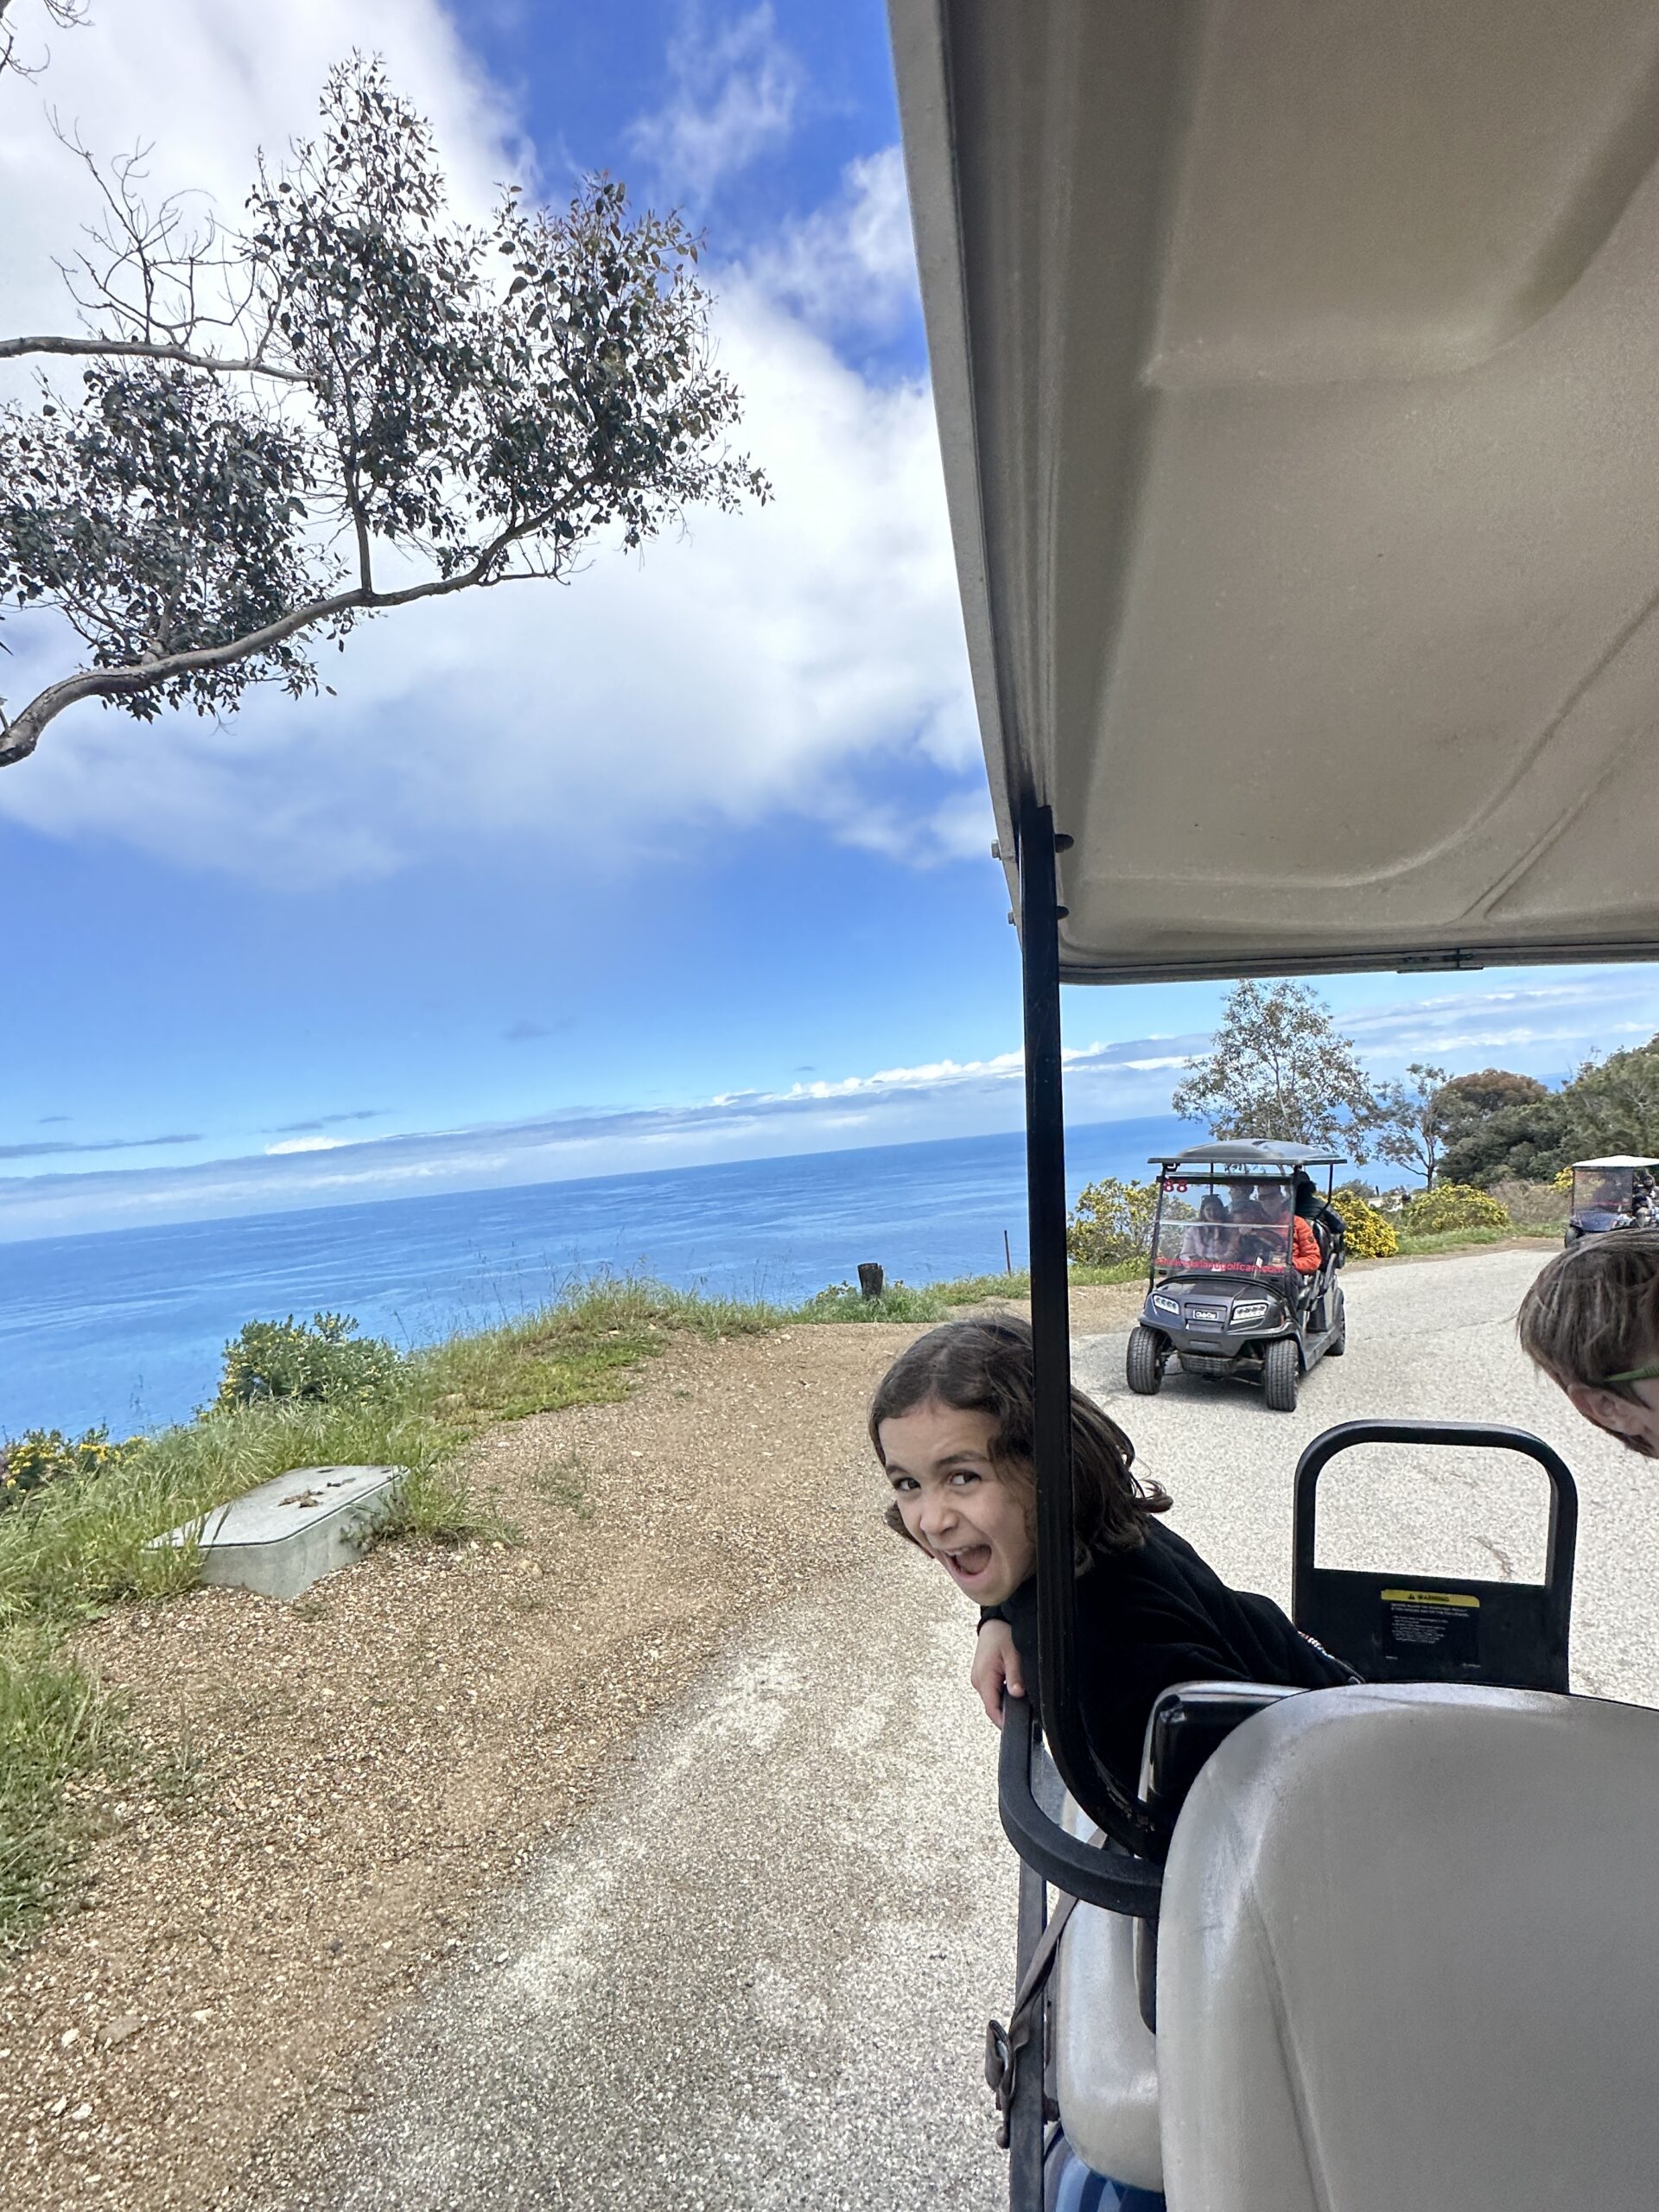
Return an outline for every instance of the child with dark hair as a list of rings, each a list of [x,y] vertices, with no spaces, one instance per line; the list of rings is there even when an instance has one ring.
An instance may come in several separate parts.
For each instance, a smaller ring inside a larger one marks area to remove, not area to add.
[[[1516,1325],[1522,1348],[1585,1418],[1643,1456],[1659,1457],[1659,1229],[1630,1227],[1586,1236],[1555,1256],[1535,1280],[1520,1305]]]
[[[950,1323],[918,1340],[895,1362],[877,1389],[868,1418],[872,1442],[894,1492],[887,1522],[939,1563],[964,1595],[979,1605],[981,1624],[971,1679],[989,1717],[1000,1726],[1002,1691],[1041,1700],[1038,1673],[1035,1508],[1033,1447],[1033,1365],[1030,1327],[1014,1319]],[[1091,1736],[1127,1791],[1137,1790],[1145,1726],[1158,1694],[1182,1681],[1222,1678],[1321,1688],[1354,1681],[1352,1671],[1303,1636],[1267,1597],[1229,1589],[1188,1543],[1157,1519],[1171,1504],[1166,1491],[1135,1477],[1131,1440],[1098,1406],[1073,1387],[1071,1405],[1079,1675]]]

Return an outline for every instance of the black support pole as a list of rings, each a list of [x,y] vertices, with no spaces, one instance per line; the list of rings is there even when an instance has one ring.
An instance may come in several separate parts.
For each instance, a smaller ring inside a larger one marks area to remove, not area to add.
[[[1088,1765],[1074,1727],[1076,1611],[1073,1565],[1074,1522],[1070,1409],[1071,1372],[1055,830],[1052,808],[1032,804],[1021,817],[1019,853],[1024,1027],[1032,1328],[1034,1364],[1034,1465],[1038,1504],[1038,1572],[1039,1602],[1039,1675],[1044,1691],[1045,1730],[1056,1764],[1074,1796],[1086,1804]]]
[[[1014,2094],[1008,2113],[1009,2145],[1009,2212],[1044,2212],[1044,2079],[1047,2063],[1046,2004],[1039,2001],[1031,2037],[1020,2057]],[[1046,1886],[1040,1873],[1022,1863],[1020,1878],[1017,1969],[1020,1984],[1046,1924]]]
[[[1020,945],[1023,983],[1032,1325],[1034,1368],[1033,1461],[1037,1496],[1039,1669],[1044,1736],[1056,1767],[1074,1799],[1106,1834],[1129,1852],[1161,1860],[1167,1827],[1114,1777],[1091,1743],[1078,1689],[1069,1313],[1059,979],[1057,853],[1071,842],[1056,835],[1052,809],[1032,803],[1020,814],[1019,850]]]

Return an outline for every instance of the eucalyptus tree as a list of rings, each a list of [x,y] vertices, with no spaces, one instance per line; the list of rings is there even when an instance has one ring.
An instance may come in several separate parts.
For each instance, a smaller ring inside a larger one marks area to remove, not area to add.
[[[149,721],[169,705],[223,715],[260,682],[304,695],[320,683],[315,656],[369,616],[473,590],[567,580],[596,542],[636,547],[701,505],[728,512],[770,493],[762,472],[725,444],[741,410],[735,385],[714,365],[697,241],[677,216],[631,212],[621,184],[600,175],[555,213],[509,188],[481,224],[456,218],[429,124],[391,89],[379,63],[355,57],[329,74],[318,133],[274,169],[263,162],[238,226],[194,217],[182,200],[146,204],[142,160],[102,167],[76,143],[103,195],[104,215],[67,277],[83,327],[72,334],[0,338],[0,359],[43,361],[34,399],[0,407],[0,606],[47,617],[45,636],[69,664],[20,702],[0,702],[0,766],[28,757],[56,716],[87,698]]]
[[[1375,1152],[1382,1158],[1421,1176],[1426,1188],[1433,1185],[1446,1141],[1448,1123],[1445,1094],[1449,1078],[1448,1070],[1423,1063],[1411,1063],[1408,1068],[1408,1084],[1391,1083],[1379,1088],[1373,1104],[1372,1129]]]
[[[1329,1010],[1309,985],[1281,981],[1267,988],[1249,979],[1236,985],[1228,998],[1208,1054],[1193,1061],[1171,1100],[1173,1111],[1183,1117],[1206,1121],[1217,1139],[1277,1138],[1296,1142],[1344,1145],[1354,1158],[1363,1160],[1376,1105],[1371,1087],[1351,1042],[1337,1028]]]

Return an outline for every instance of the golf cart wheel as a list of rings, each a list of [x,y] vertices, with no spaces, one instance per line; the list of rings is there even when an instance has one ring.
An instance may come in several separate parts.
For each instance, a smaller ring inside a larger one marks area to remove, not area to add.
[[[1267,1345],[1262,1360],[1264,1394],[1269,1409],[1289,1413],[1296,1409],[1300,1375],[1299,1347],[1294,1338],[1284,1337]]]
[[[1127,1382],[1131,1391],[1140,1395],[1154,1395],[1159,1390],[1167,1355],[1165,1341],[1158,1332],[1138,1324],[1128,1337],[1126,1361]]]
[[[1346,1350],[1345,1326],[1345,1305],[1338,1291],[1337,1297],[1336,1328],[1331,1340],[1325,1348],[1325,1356],[1333,1357],[1341,1357]]]

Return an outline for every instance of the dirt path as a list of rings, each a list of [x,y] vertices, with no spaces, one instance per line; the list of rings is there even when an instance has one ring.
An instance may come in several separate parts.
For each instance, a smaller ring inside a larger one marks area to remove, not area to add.
[[[857,1567],[887,1543],[862,1422],[869,1388],[913,1327],[838,1325],[709,1344],[685,1338],[645,1367],[630,1401],[538,1417],[494,1431],[474,1449],[478,1480],[522,1535],[510,1548],[387,1547],[292,1606],[217,1589],[114,1615],[85,1639],[85,1654],[105,1681],[129,1693],[137,1728],[168,1769],[117,1806],[111,1831],[92,1852],[85,1904],[0,1974],[0,2201],[45,2212],[85,2203],[149,2212],[218,2202],[279,2129],[317,2130],[352,2113],[359,2065],[384,2024],[409,2007],[433,1968],[467,1945],[533,1851],[567,1834],[592,1802],[598,1776],[652,1718],[706,1670],[726,1637],[780,1601]],[[1080,1332],[1125,1325],[1135,1294],[1113,1288],[1077,1293],[1073,1322]]]
[[[646,1367],[630,1402],[530,1419],[480,1441],[478,1478],[524,1535],[510,1549],[386,1548],[292,1607],[239,1592],[204,1590],[168,1605],[122,1611],[86,1639],[87,1655],[105,1681],[130,1691],[138,1726],[155,1745],[188,1745],[183,1789],[134,1793],[92,1855],[86,1908],[55,1927],[0,1980],[0,2065],[9,2083],[0,2127],[3,2200],[29,2206],[200,2207],[219,2199],[268,2132],[302,2114],[308,2126],[349,2106],[354,2063],[435,1962],[463,1945],[494,1891],[584,1808],[602,1763],[706,1665],[728,1630],[884,1542],[861,1420],[869,1385],[912,1329],[839,1326],[707,1345],[685,1338]]]

